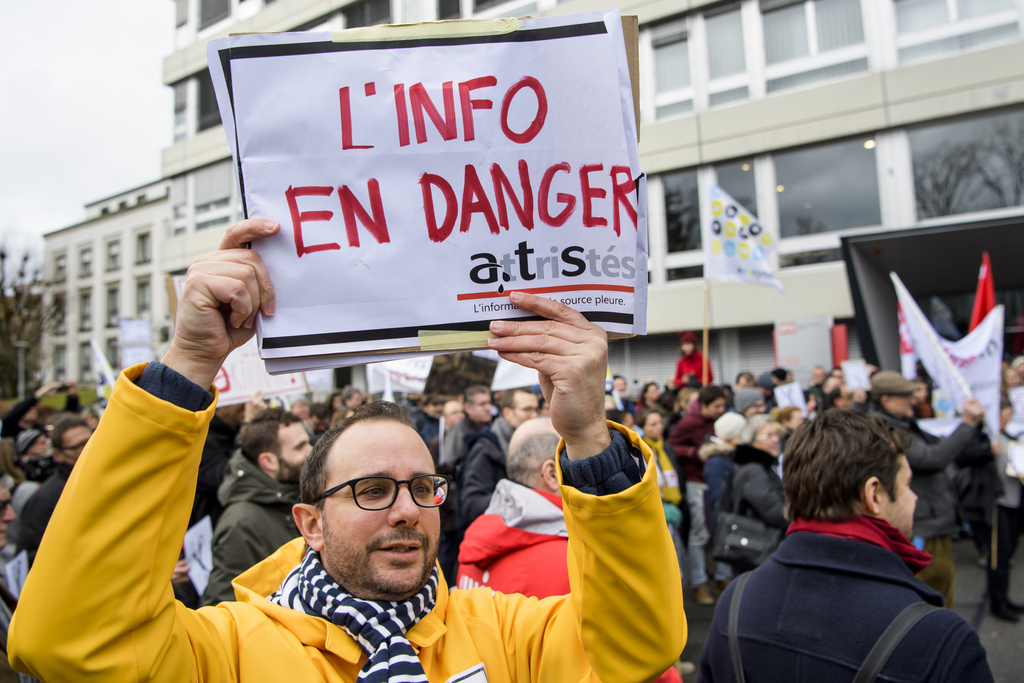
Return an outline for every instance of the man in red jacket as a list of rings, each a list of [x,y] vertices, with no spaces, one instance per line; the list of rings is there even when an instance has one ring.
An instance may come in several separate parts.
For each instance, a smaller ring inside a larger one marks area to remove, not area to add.
[[[707,586],[708,580],[705,563],[704,549],[710,537],[704,514],[704,498],[706,487],[703,477],[703,463],[698,454],[699,449],[706,439],[714,433],[714,422],[725,413],[725,390],[717,386],[708,386],[699,391],[697,404],[674,427],[669,438],[678,462],[683,466],[686,482],[686,495],[691,520],[688,546],[691,572],[691,583],[695,597],[700,604],[713,604],[714,600]]]

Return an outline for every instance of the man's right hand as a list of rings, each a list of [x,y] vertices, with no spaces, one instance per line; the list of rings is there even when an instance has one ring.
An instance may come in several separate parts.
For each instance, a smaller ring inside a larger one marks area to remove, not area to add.
[[[203,388],[209,388],[217,372],[230,352],[246,343],[255,332],[254,326],[257,314],[272,315],[275,309],[274,293],[268,272],[259,255],[244,246],[253,240],[268,237],[279,231],[279,224],[270,220],[247,219],[229,228],[217,251],[198,257],[189,268],[183,294],[177,308],[174,336],[162,362]]]
[[[51,382],[40,387],[34,394],[34,395],[37,400],[49,395],[55,394],[58,388],[62,386],[62,382]]]
[[[964,423],[976,427],[983,422],[985,415],[985,407],[977,399],[972,397],[965,401],[961,410]]]

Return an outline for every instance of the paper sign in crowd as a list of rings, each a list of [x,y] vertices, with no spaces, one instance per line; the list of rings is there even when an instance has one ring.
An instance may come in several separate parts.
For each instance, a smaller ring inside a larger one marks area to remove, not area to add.
[[[797,407],[805,418],[809,416],[805,396],[802,387],[799,382],[793,382],[788,384],[778,386],[774,388],[774,396],[777,406],[781,408],[791,406]]]
[[[380,361],[417,352],[483,347],[489,320],[530,316],[510,303],[508,290],[526,290],[563,301],[612,333],[633,334],[646,332],[647,237],[645,192],[639,161],[631,84],[620,15],[614,10],[565,17],[445,23],[427,37],[422,26],[379,27],[332,33],[238,35],[209,42],[208,58],[247,216],[279,220],[282,231],[254,244],[275,283],[276,315],[258,320],[259,351],[270,373],[367,362],[367,353],[384,353]]]

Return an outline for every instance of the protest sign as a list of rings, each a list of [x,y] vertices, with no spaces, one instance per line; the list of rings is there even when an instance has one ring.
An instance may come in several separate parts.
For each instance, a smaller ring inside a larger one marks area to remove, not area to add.
[[[242,346],[236,349],[228,356],[212,382],[219,392],[218,405],[225,406],[245,403],[254,392],[258,390],[266,397],[307,391],[302,373],[271,375],[267,373],[259,356],[255,336]]]
[[[331,392],[333,388],[333,370],[317,370],[304,373],[305,382],[309,391],[325,393]]]
[[[7,590],[16,598],[18,598],[29,570],[29,565],[28,554],[26,550],[22,550],[10,561],[4,565],[4,571]]]
[[[1014,441],[1015,442],[1011,442],[1008,455],[1007,470],[1006,474],[1013,476],[1024,476],[1024,445]]]
[[[862,360],[849,360],[840,362],[844,378],[844,383],[851,391],[864,390],[870,390],[870,379],[868,374],[866,362]]]
[[[202,596],[207,586],[213,563],[212,556],[212,541],[213,531],[211,518],[207,515],[186,531],[183,545],[185,558],[189,568],[189,576],[198,594]]]
[[[94,357],[96,393],[97,399],[104,408],[111,397],[116,381],[117,374],[113,370],[109,361],[94,337],[90,342]]]
[[[793,382],[788,384],[778,386],[774,388],[774,395],[777,406],[781,408],[789,406],[793,406],[799,408],[805,419],[808,415],[808,411],[805,396],[802,387],[799,382]]]
[[[280,233],[254,243],[276,287],[276,314],[258,319],[259,352],[263,359],[308,359],[290,368],[325,367],[319,356],[331,355],[331,365],[352,364],[344,354],[427,352],[484,347],[490,320],[531,316],[508,301],[509,290],[525,290],[563,301],[612,333],[627,335],[646,332],[647,234],[643,179],[640,169],[631,82],[619,13],[614,10],[562,17],[510,19],[357,29],[352,31],[230,36],[209,42],[208,60],[247,216],[280,221]]]
[[[966,399],[972,396],[978,399],[986,409],[985,420],[989,429],[998,433],[1000,408],[1001,366],[1003,351],[1004,306],[1000,305],[991,310],[974,330],[958,341],[950,341],[939,336],[897,275],[891,273],[907,332],[907,342],[912,346],[908,351],[918,358],[936,385],[948,393],[954,408],[959,411]]]
[[[773,238],[752,213],[748,211],[718,185],[711,184],[708,190],[708,204],[701,213],[703,217],[702,238],[704,266],[704,277],[709,280],[737,282],[773,287],[784,295],[784,289],[766,256],[776,247]]]
[[[397,391],[409,393],[424,393],[425,386],[434,358],[430,356],[422,357],[378,363],[368,364],[366,369],[368,388],[371,394],[389,391]]]
[[[537,370],[528,368],[512,362],[499,358],[490,387],[492,391],[499,391],[524,387],[531,387],[540,383]]]

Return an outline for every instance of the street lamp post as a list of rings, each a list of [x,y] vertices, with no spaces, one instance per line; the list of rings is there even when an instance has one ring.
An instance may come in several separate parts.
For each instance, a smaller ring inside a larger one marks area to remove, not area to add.
[[[29,346],[28,342],[16,341],[12,344],[18,350],[17,385],[18,400],[21,401],[25,399],[25,349]]]

